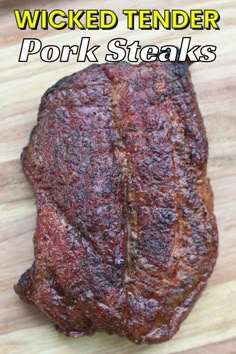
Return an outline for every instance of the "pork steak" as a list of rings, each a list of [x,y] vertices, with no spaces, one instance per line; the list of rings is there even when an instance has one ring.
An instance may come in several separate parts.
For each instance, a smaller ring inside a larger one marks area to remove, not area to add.
[[[184,63],[144,63],[133,65],[124,63],[94,65],[59,81],[44,94],[40,104],[37,126],[33,129],[28,146],[23,149],[22,162],[25,175],[33,187],[37,201],[37,224],[34,240],[35,260],[31,268],[22,275],[15,289],[23,300],[34,304],[55,323],[57,327],[67,335],[77,337],[99,331],[119,334],[136,343],[159,343],[173,336],[201,293],[213,269],[217,255],[217,228],[213,210],[213,200],[211,188],[206,174],[208,153],[208,146],[205,130],[191,81],[188,65]]]

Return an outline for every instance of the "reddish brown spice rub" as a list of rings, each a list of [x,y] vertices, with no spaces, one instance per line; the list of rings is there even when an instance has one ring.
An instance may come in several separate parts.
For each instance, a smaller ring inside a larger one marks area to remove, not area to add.
[[[42,99],[38,116],[38,123],[32,132],[29,144],[23,151],[22,162],[25,175],[34,188],[38,211],[37,226],[34,238],[35,262],[21,277],[14,289],[23,300],[34,304],[53,321],[67,335],[77,337],[99,331],[125,336],[135,343],[159,343],[173,336],[199,296],[212,272],[217,256],[217,229],[213,209],[212,191],[206,175],[208,148],[204,125],[197,103],[187,64],[153,62],[133,66],[127,63],[95,65],[61,80],[46,92]]]

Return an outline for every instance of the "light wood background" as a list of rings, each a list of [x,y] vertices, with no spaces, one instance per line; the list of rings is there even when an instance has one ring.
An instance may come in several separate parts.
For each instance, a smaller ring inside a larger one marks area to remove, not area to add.
[[[0,354],[32,353],[65,354],[69,353],[104,354],[114,353],[118,354],[139,353],[153,354],[182,353],[200,354],[236,353],[236,118],[236,3],[232,0],[140,1],[136,0],[102,1],[60,1],[0,0],[0,81],[0,214]],[[207,288],[176,336],[170,341],[160,345],[134,345],[127,340],[114,335],[99,334],[79,339],[71,339],[57,333],[47,319],[35,308],[20,301],[13,291],[13,285],[25,269],[31,265],[33,258],[32,238],[34,233],[36,212],[34,199],[31,188],[23,176],[19,158],[23,147],[27,143],[30,132],[36,121],[37,108],[41,97],[45,90],[59,79],[85,67],[89,63],[75,63],[75,59],[68,63],[42,63],[38,57],[34,57],[27,63],[17,63],[21,44],[23,37],[33,37],[40,38],[44,44],[78,44],[80,36],[91,36],[93,44],[102,44],[99,53],[99,60],[103,60],[108,40],[115,37],[126,37],[129,41],[140,40],[143,45],[154,44],[160,46],[166,44],[180,44],[181,36],[192,35],[192,44],[217,44],[217,60],[212,63],[198,63],[191,66],[192,77],[207,130],[210,148],[209,165],[209,175],[211,179],[215,197],[215,211],[218,222],[220,241],[220,253],[216,267]],[[12,9],[17,8],[45,8],[49,10],[55,8],[98,8],[114,9],[120,16],[119,26],[113,31],[59,31],[53,30],[19,31],[16,26]],[[163,9],[163,8],[183,8],[187,10],[193,8],[216,8],[221,14],[220,31],[128,31],[120,14],[123,8]]]

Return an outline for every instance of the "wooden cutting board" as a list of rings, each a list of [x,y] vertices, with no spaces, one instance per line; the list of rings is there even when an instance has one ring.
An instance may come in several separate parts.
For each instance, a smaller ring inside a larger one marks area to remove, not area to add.
[[[236,6],[233,0],[195,1],[127,1],[119,0],[117,5],[114,1],[70,1],[66,6],[64,1],[53,1],[45,0],[34,2],[27,0],[0,0],[0,45],[0,77],[1,81],[0,90],[1,113],[0,118],[0,236],[1,240],[0,255],[0,354],[38,353],[86,353],[90,354],[127,353],[192,353],[215,353],[236,353],[236,216],[236,43]],[[32,306],[27,305],[20,301],[13,291],[13,285],[25,269],[31,265],[33,258],[32,238],[34,233],[36,214],[35,204],[31,188],[23,176],[19,159],[23,146],[27,143],[30,132],[36,121],[37,110],[41,95],[45,90],[59,79],[83,68],[89,64],[72,62],[66,63],[44,63],[34,56],[28,63],[17,63],[21,42],[24,37],[33,37],[40,38],[44,44],[77,44],[81,36],[91,36],[92,44],[102,44],[98,57],[103,60],[107,42],[114,37],[124,37],[131,41],[140,40],[143,45],[154,44],[158,45],[171,44],[179,45],[182,36],[192,36],[192,44],[217,44],[217,61],[210,63],[196,63],[191,68],[192,76],[208,135],[210,152],[209,161],[209,175],[211,179],[215,197],[215,211],[218,221],[220,241],[220,251],[217,265],[205,291],[189,316],[182,325],[180,330],[172,340],[160,345],[134,345],[124,338],[102,334],[76,339],[67,338],[55,331],[51,323]],[[12,10],[16,8],[45,8],[49,10],[54,8],[108,8],[114,10],[121,17],[122,8],[145,8],[149,9],[182,8],[185,3],[184,9],[199,8],[216,8],[221,14],[220,31],[130,31],[125,28],[123,19],[115,31],[70,31],[40,30],[35,32],[17,30]]]

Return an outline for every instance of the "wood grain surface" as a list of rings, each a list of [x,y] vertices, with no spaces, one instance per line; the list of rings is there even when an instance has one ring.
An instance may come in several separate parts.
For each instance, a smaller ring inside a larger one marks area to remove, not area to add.
[[[137,1],[133,0],[123,1],[60,1],[0,0],[0,101],[1,105],[0,124],[0,294],[0,353],[16,354],[23,353],[35,354],[39,353],[54,354],[68,353],[105,354],[114,353],[121,354],[136,353],[157,354],[178,353],[201,354],[236,353],[236,117],[236,4],[234,0]],[[27,143],[30,132],[36,121],[37,111],[40,98],[46,89],[61,78],[85,67],[89,63],[76,63],[74,59],[67,63],[44,63],[37,57],[32,57],[28,63],[19,63],[18,58],[22,39],[28,37],[40,38],[44,44],[78,44],[80,36],[91,36],[92,44],[101,44],[98,54],[99,61],[103,60],[107,42],[114,37],[124,37],[131,41],[140,40],[143,45],[154,44],[158,45],[171,44],[179,45],[182,36],[191,36],[193,44],[213,44],[217,46],[217,61],[210,63],[198,63],[191,66],[192,77],[207,131],[209,143],[209,175],[211,179],[215,198],[215,211],[218,222],[220,241],[220,250],[217,265],[206,289],[177,334],[170,341],[160,345],[136,345],[115,335],[111,336],[102,333],[79,339],[70,339],[56,332],[50,322],[35,308],[20,301],[13,291],[13,285],[25,269],[31,265],[33,258],[33,248],[32,241],[36,220],[35,202],[31,188],[24,178],[19,159],[22,149]],[[113,31],[58,31],[50,29],[46,31],[19,31],[16,26],[13,12],[14,8],[44,8],[49,10],[55,8],[67,9],[106,8],[114,10],[120,17],[119,26]],[[127,31],[121,12],[123,8],[165,9],[163,7],[172,9],[211,8],[217,9],[221,13],[220,31],[164,31]]]

